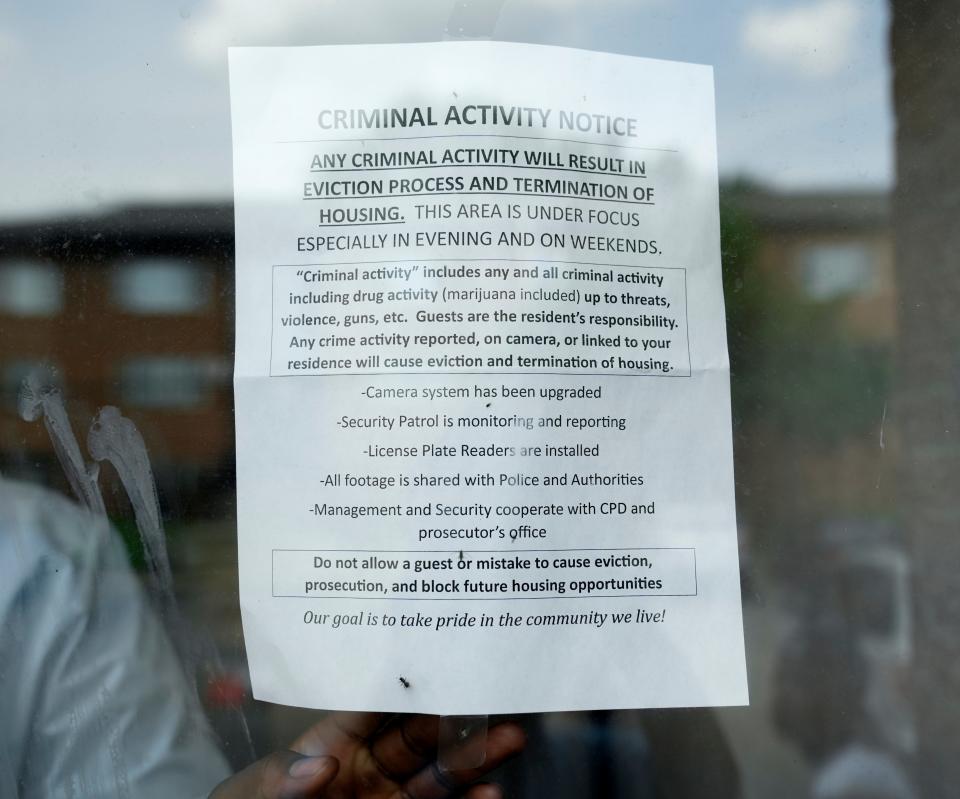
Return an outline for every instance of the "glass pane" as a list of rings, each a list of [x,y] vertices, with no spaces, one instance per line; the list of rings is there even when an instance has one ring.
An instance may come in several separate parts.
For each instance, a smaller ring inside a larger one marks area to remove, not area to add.
[[[147,356],[138,358],[129,358],[120,365],[120,394],[125,404],[132,407],[151,408],[188,408],[210,402],[212,390],[222,386],[229,373],[229,367],[223,359],[215,357],[202,358]]]
[[[809,297],[818,300],[827,300],[852,294],[867,294],[872,287],[876,265],[872,262],[870,250],[863,244],[843,243],[845,244],[829,244],[809,245],[801,254],[803,287]]]
[[[39,261],[34,262],[5,260],[0,262],[0,313],[24,317],[43,317],[54,316],[62,310],[64,302],[63,291],[63,279],[60,269],[55,265]]]
[[[112,290],[115,304],[126,312],[140,314],[181,314],[198,312],[208,304],[210,297],[210,277],[206,268],[188,261],[169,259],[142,259],[119,265],[114,272]]]
[[[525,752],[487,775],[516,797],[953,797],[960,777],[958,546],[958,321],[960,244],[956,5],[915,0],[761,0],[720,4],[571,0],[244,2],[201,0],[148,4],[109,0],[96,4],[7,3],[0,14],[3,186],[0,196],[0,718],[0,796],[207,796],[218,782],[290,744],[328,714],[259,701],[252,697],[238,592],[236,458],[231,362],[234,355],[234,220],[228,46],[293,46],[481,40],[530,43],[714,65],[723,286],[730,360],[738,538],[750,707],[601,710],[520,715]],[[438,723],[426,737],[474,760],[500,717]],[[568,689],[603,679],[604,647],[586,644],[570,654],[592,664]],[[263,424],[278,437],[302,435],[298,420],[265,414]],[[629,465],[643,462],[625,432],[616,456]],[[665,657],[662,650],[637,637],[637,660]],[[329,213],[318,224],[363,224],[363,216]],[[317,74],[317,104],[342,75]],[[654,436],[672,435],[652,413],[642,421]],[[405,670],[397,666],[396,690],[419,690]],[[575,203],[563,203],[556,224],[575,224]],[[472,503],[480,489],[450,487],[450,496]],[[603,519],[585,522],[585,535],[602,536]],[[548,59],[531,59],[529,71],[550,72]],[[563,466],[590,455],[581,450],[557,458]],[[623,384],[622,397],[640,402],[643,392]],[[386,490],[374,485],[363,495],[375,503]],[[301,465],[322,492],[324,477]],[[649,102],[636,96],[640,125]],[[373,221],[398,223],[394,210]],[[423,82],[444,82],[438,69]]]

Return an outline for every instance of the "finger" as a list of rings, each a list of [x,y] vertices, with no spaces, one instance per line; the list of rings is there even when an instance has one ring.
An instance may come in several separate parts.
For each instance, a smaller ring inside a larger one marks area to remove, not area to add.
[[[371,754],[385,773],[399,780],[403,780],[420,770],[432,760],[437,746],[440,720],[438,716],[415,715],[402,718],[399,723],[388,728],[375,739],[371,747]]]
[[[330,721],[340,731],[351,738],[359,740],[367,740],[382,726],[388,717],[387,713],[367,713],[342,711],[331,714]]]
[[[472,787],[465,793],[465,799],[502,799],[503,795],[501,788],[497,785],[490,783],[484,783]]]
[[[483,764],[477,768],[452,771],[441,770],[435,762],[418,772],[405,783],[404,790],[413,799],[443,799],[497,767],[522,750],[526,742],[525,734],[519,726],[511,723],[497,725],[489,731],[486,740],[486,758]]]
[[[262,759],[220,784],[211,794],[210,799],[317,799],[335,777],[339,768],[339,762],[333,757],[306,757],[294,751],[278,751]]]
[[[295,740],[291,747],[295,751],[312,756],[318,756],[331,753],[338,747],[348,742],[364,742],[382,727],[388,717],[386,713],[365,713],[344,711],[331,713],[318,723],[307,730]]]

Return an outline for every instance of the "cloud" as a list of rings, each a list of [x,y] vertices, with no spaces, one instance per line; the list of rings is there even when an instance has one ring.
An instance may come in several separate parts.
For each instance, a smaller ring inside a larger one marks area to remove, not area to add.
[[[195,61],[206,64],[224,64],[226,47],[237,45],[295,45],[414,40],[441,38],[451,9],[450,0],[422,0],[414,4],[392,0],[273,0],[208,0],[184,19],[184,41],[188,55]]]
[[[596,9],[596,4],[595,0],[527,0],[522,4],[538,10],[559,11],[584,10]],[[604,4],[607,8],[612,7],[629,6],[640,5],[634,0],[608,0]],[[647,5],[651,0],[647,0]]]
[[[22,46],[20,40],[7,30],[0,28],[0,64],[12,62],[22,52]]]
[[[820,0],[812,3],[785,9],[755,9],[746,16],[742,31],[742,42],[746,50],[771,64],[789,69],[807,77],[820,78],[832,76],[851,61],[855,47],[855,35],[861,20],[860,10],[853,0]]]

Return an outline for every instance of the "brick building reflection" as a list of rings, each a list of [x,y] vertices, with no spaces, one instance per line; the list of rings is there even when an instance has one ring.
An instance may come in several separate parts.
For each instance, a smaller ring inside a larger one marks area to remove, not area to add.
[[[0,472],[49,481],[58,470],[47,436],[39,426],[19,420],[15,400],[24,377],[41,363],[53,366],[81,441],[96,409],[114,404],[135,422],[145,438],[162,493],[188,504],[216,483],[228,491],[233,464],[233,427],[231,373],[233,331],[233,219],[230,205],[130,208],[102,215],[0,226]],[[876,462],[877,438],[884,416],[885,376],[896,331],[892,248],[887,195],[879,193],[781,194],[733,186],[723,193],[727,235],[745,246],[725,244],[726,298],[729,319],[738,477],[756,493],[776,497],[785,518],[804,518],[812,508],[821,519],[887,515],[894,505],[891,491],[877,491],[892,467],[896,436],[892,428],[883,431],[884,463]],[[792,450],[794,457],[750,457],[764,447]],[[750,509],[751,499],[740,495],[740,507]]]
[[[143,433],[161,482],[188,494],[202,485],[204,474],[230,468],[233,459],[232,394],[230,383],[233,330],[233,217],[230,206],[132,208],[97,217],[60,219],[0,227],[0,471],[42,479],[56,469],[49,441],[40,426],[19,421],[16,410],[18,388],[26,375],[42,363],[53,367],[81,441],[95,409],[110,404],[121,407]]]
[[[159,467],[199,472],[232,463],[233,440],[231,399],[233,218],[230,206],[134,207],[96,217],[55,219],[0,227],[0,465],[19,472],[18,464],[45,462],[52,453],[41,430],[16,418],[16,396],[23,377],[40,362],[55,366],[71,410],[79,413],[115,403],[137,422]],[[854,339],[886,349],[895,337],[892,249],[887,196],[879,193],[789,195],[737,190],[728,193],[731,204],[753,222],[756,231],[755,268],[772,279],[781,296],[832,307]],[[823,491],[857,492],[856,482],[832,480],[824,463],[810,469],[823,476]],[[727,298],[728,305],[739,302],[735,293]]]
[[[897,336],[892,233],[885,193],[780,194],[732,185],[723,191],[724,261],[733,387],[735,456],[746,598],[770,593],[776,601],[746,609],[753,701],[761,709],[772,702],[765,690],[787,624],[808,615],[839,609],[857,629],[858,644],[869,660],[871,719],[892,747],[906,753],[914,747],[913,727],[901,685],[912,658],[907,557],[894,521],[897,432],[885,419],[891,353]],[[235,590],[235,533],[232,520],[234,448],[231,376],[233,343],[233,212],[226,205],[130,208],[102,215],[0,226],[0,473],[66,487],[43,426],[19,420],[16,405],[20,384],[32,368],[52,365],[80,442],[95,412],[104,405],[117,405],[143,433],[168,517],[192,533],[172,542],[184,599],[204,628],[214,630],[235,674],[243,674]],[[762,750],[774,785],[789,756],[760,725],[735,733]],[[299,729],[284,710],[259,710],[252,716],[254,727]],[[790,606],[791,591],[799,603],[821,602],[820,608]]]

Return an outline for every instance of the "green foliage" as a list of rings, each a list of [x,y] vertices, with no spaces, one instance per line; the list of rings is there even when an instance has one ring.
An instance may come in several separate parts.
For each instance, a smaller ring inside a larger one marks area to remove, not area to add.
[[[144,571],[146,567],[145,554],[135,519],[131,517],[111,518],[111,523],[120,535],[126,549],[131,567],[137,571]]]
[[[842,325],[843,299],[827,303],[809,301],[791,286],[791,281],[773,280],[758,268],[757,255],[760,232],[756,224],[737,206],[735,190],[721,203],[721,245],[731,371],[732,403],[735,426],[761,421],[787,434],[827,445],[876,427],[891,381],[891,355],[888,349],[853,337]]]
[[[726,310],[728,345],[731,370],[732,405],[735,425],[756,415],[760,392],[761,373],[758,369],[763,351],[762,323],[767,304],[769,289],[764,283],[756,263],[759,232],[755,223],[737,207],[735,201],[723,200],[720,207],[722,276]]]
[[[847,436],[857,436],[877,426],[889,388],[891,376],[891,356],[886,348],[855,340],[840,324],[842,300],[827,304],[783,302],[776,306],[777,313],[768,317],[764,326],[767,352],[764,363],[762,406],[766,417],[786,434],[811,437],[821,443],[835,442]]]

